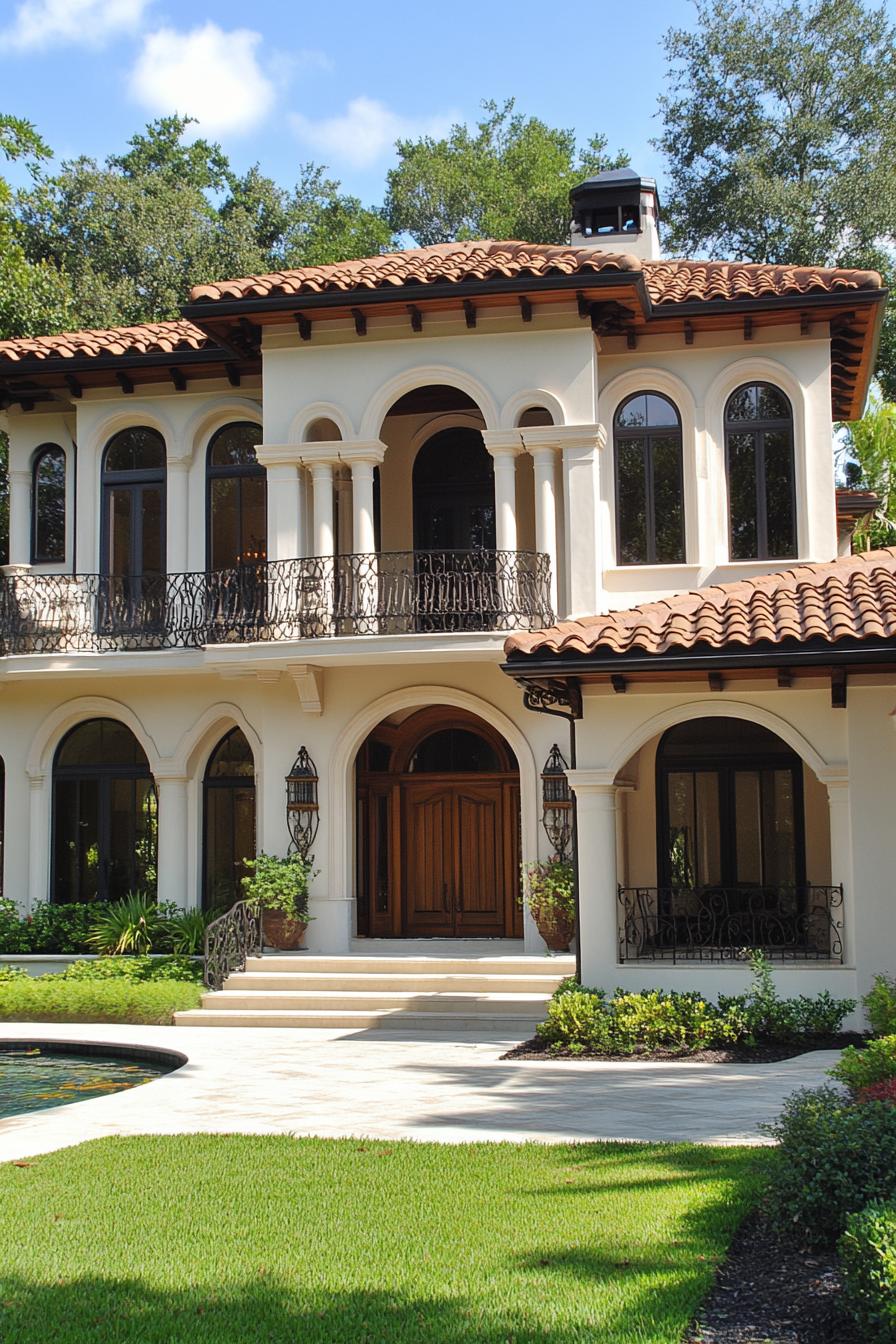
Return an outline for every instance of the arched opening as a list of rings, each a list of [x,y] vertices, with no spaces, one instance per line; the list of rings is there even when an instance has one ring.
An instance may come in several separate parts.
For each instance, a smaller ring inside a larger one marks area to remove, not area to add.
[[[439,431],[426,441],[417,454],[413,468],[414,551],[439,552],[495,550],[495,506],[493,461],[477,429],[458,427]]]
[[[114,627],[153,629],[164,619],[166,558],[165,541],[166,449],[161,433],[148,426],[132,426],[115,434],[105,448],[102,465],[101,572],[106,579],[104,589],[108,607],[104,624]]]
[[[757,382],[739,387],[728,399],[725,409],[725,436],[728,491],[730,557],[734,560],[794,558],[798,552],[797,545],[793,413],[788,397],[771,383]]]
[[[793,959],[825,959],[842,947],[841,893],[832,884],[827,790],[793,748],[770,729],[743,718],[707,715],[680,722],[641,747],[619,774],[624,786],[619,798],[623,940],[627,959],[726,959],[738,957],[744,947],[763,947],[769,955]]]
[[[516,422],[517,427],[523,428],[530,427],[542,427],[551,426],[555,423],[551,413],[545,406],[533,405],[523,410],[519,415]]]
[[[62,903],[117,899],[138,890],[156,896],[157,870],[158,806],[155,786],[145,753],[130,729],[114,719],[98,718],[85,721],[69,731],[57,748],[53,769],[53,853],[52,900]]]
[[[205,910],[228,907],[242,896],[241,879],[249,874],[244,860],[254,858],[256,851],[256,794],[254,757],[249,742],[240,728],[235,727],[224,736],[209,757],[203,781],[203,874],[202,903]]]
[[[64,563],[66,548],[66,462],[64,450],[57,444],[44,444],[35,453],[32,470],[32,529],[31,564]]]
[[[356,849],[359,934],[373,936],[442,937],[520,937],[523,929],[519,903],[520,829],[519,766],[511,748],[497,730],[467,711],[437,705],[383,720],[369,735],[356,757],[357,813]]]
[[[685,559],[684,487],[682,461],[682,428],[678,409],[668,397],[653,391],[637,393],[626,398],[614,416],[614,453],[616,505],[617,565],[683,563]]]
[[[341,441],[342,435],[335,421],[328,417],[317,417],[307,427],[304,434],[304,441],[309,443]]]
[[[262,436],[262,429],[252,422],[233,422],[218,429],[209,442],[207,458],[207,568],[211,571],[231,570],[243,565],[257,566],[265,561],[267,552],[266,472],[256,459],[256,447]]]

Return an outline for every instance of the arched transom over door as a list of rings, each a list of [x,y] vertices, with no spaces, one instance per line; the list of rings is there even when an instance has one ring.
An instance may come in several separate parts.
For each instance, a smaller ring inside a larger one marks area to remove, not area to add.
[[[519,902],[519,774],[516,760],[504,739],[484,722],[460,711],[435,708],[418,711],[397,725],[384,722],[370,736],[358,756],[358,932],[374,936],[493,937],[522,935]]]

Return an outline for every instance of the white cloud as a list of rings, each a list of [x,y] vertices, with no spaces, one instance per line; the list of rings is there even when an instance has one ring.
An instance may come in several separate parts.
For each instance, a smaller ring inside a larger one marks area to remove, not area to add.
[[[0,47],[21,51],[31,51],[62,44],[100,46],[116,36],[135,32],[139,28],[145,12],[152,0],[22,0],[17,9],[12,24],[0,31]]]
[[[176,112],[196,118],[203,133],[239,133],[251,130],[263,120],[274,102],[274,84],[258,63],[256,50],[262,39],[259,33],[244,28],[226,32],[211,21],[186,33],[165,27],[147,35],[130,78],[130,91],[133,98],[151,112],[162,115]]]
[[[402,117],[380,101],[363,96],[351,99],[342,115],[314,120],[299,114],[293,114],[289,119],[297,136],[319,153],[328,156],[335,162],[356,168],[366,168],[389,155],[396,139],[430,135],[437,137],[445,135],[457,117],[446,115],[417,120]]]

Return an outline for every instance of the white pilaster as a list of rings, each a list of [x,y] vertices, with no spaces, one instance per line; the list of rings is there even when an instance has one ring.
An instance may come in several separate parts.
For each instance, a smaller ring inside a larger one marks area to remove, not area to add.
[[[842,884],[844,891],[844,904],[841,910],[832,912],[835,920],[843,920],[843,950],[844,964],[856,966],[856,911],[852,879],[853,859],[850,790],[848,773],[844,772],[824,771],[819,776],[827,788],[830,816],[831,880],[834,885]]]
[[[558,564],[556,498],[556,472],[557,450],[555,446],[533,445],[529,450],[533,460],[535,499],[535,528],[536,550],[548,556],[550,567],[550,598],[552,611],[558,615],[558,585],[557,570]]]
[[[334,465],[330,462],[315,462],[310,468],[312,487],[314,530],[313,546],[315,555],[319,557],[333,557],[335,550],[333,485],[334,481]]]
[[[598,484],[596,454],[607,438],[601,426],[567,426],[558,431],[558,441],[562,448],[567,588],[566,601],[567,614],[573,618],[594,614],[602,610],[602,590],[601,557],[598,533]]]
[[[184,457],[169,457],[166,464],[166,565],[168,574],[179,574],[189,570],[188,552],[189,524],[189,459]]]
[[[191,891],[188,881],[188,810],[187,779],[182,776],[168,776],[156,773],[155,779],[158,795],[158,900],[172,901],[184,909],[195,904],[195,892]]]
[[[13,565],[29,565],[31,560],[31,490],[32,474],[29,469],[18,468],[9,470],[9,563]]]
[[[607,983],[618,960],[617,827],[616,787],[604,771],[570,770],[567,775],[576,797],[579,887],[579,927],[578,932],[583,984],[613,986]]]
[[[483,441],[493,460],[495,490],[496,548],[500,551],[516,552],[517,547],[516,486],[516,458],[523,450],[520,430],[502,431],[482,431]]]
[[[50,893],[50,800],[51,780],[44,772],[29,775],[29,856],[27,910],[32,911],[40,902],[48,901]],[[8,837],[7,844],[12,843],[12,837]]]
[[[277,463],[266,468],[268,542],[268,559],[278,561],[301,558],[303,551],[301,536],[302,512],[300,469],[295,463]]]

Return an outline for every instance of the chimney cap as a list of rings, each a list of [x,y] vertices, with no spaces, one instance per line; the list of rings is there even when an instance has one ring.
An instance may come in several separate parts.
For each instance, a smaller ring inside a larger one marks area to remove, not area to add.
[[[573,203],[581,196],[586,194],[591,195],[597,192],[615,193],[621,190],[633,193],[652,192],[657,201],[657,210],[660,206],[655,179],[642,176],[629,167],[624,167],[604,171],[576,185],[570,192],[570,199]]]

